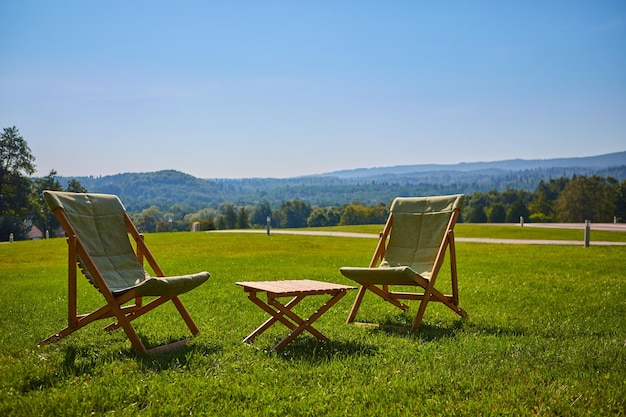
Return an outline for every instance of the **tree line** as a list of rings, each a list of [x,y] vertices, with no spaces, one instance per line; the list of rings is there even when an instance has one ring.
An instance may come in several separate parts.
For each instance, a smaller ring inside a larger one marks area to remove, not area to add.
[[[198,231],[217,230],[263,228],[269,226],[275,228],[295,228],[384,223],[388,215],[388,207],[383,204],[368,206],[358,203],[348,204],[343,206],[313,207],[310,203],[300,200],[283,201],[277,209],[272,210],[270,203],[266,201],[254,206],[245,205],[239,206],[231,202],[222,203],[216,208],[207,207],[192,213],[187,213],[182,206],[176,205],[164,212],[155,206],[130,215],[139,230],[146,232],[179,231],[191,230],[196,223]]]
[[[195,223],[197,230],[264,228],[270,222],[271,227],[292,228],[366,224],[383,224],[386,220],[392,197],[381,197],[381,202],[373,204],[356,200],[346,204],[331,203],[313,204],[301,198],[279,202],[266,200],[253,204],[222,202],[218,204],[205,203],[201,208],[198,203],[176,201],[172,195],[172,203],[165,207],[156,205],[131,207],[127,206],[130,216],[142,232],[189,231]],[[534,191],[510,189],[502,191],[475,192],[468,196],[459,222],[478,223],[516,223],[523,219],[527,222],[601,222],[626,221],[626,180],[620,182],[612,177],[576,175],[539,181]],[[4,129],[0,138],[0,241],[8,241],[11,234],[15,240],[25,239],[30,229],[34,226],[54,236],[60,226],[42,198],[43,190],[63,190],[73,192],[87,192],[87,188],[76,179],[71,179],[62,185],[54,169],[43,178],[30,178],[35,171],[34,158],[26,142],[15,127]],[[396,195],[427,195],[428,193],[395,189]],[[199,180],[185,177],[190,191]],[[174,182],[179,181],[180,174],[173,171],[169,174]],[[446,186],[445,193],[463,192]],[[98,192],[114,192],[110,190],[98,190]]]
[[[459,221],[469,223],[499,223],[538,222],[582,223],[586,220],[596,223],[626,222],[626,180],[619,183],[611,177],[575,176],[571,178],[563,178],[541,181],[534,191],[515,190],[478,192],[468,196]],[[199,222],[200,230],[258,228],[266,226],[269,217],[271,227],[293,228],[367,224],[382,224],[387,220],[390,202],[371,205],[356,202],[339,206],[315,207],[303,200],[283,201],[278,209],[272,210],[268,201],[255,206],[238,206],[232,202],[222,203],[217,209],[207,208],[186,215],[183,210],[177,213],[173,210],[163,213],[155,206],[132,215],[134,221],[143,231],[189,230],[192,223]]]
[[[502,192],[475,193],[469,197],[463,212],[464,221],[474,223],[512,223],[519,222],[521,217],[528,222],[579,223],[587,220],[597,223],[603,223],[622,222],[626,221],[626,181],[619,182],[612,177],[588,176],[580,176],[574,175],[570,178],[560,178],[541,181],[533,192],[521,190],[509,190]]]

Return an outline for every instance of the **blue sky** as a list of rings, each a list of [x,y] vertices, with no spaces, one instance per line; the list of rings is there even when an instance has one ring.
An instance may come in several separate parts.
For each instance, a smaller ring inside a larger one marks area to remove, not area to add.
[[[102,175],[175,169],[203,178],[290,177],[347,169],[400,165],[589,156],[626,150],[626,2],[622,1],[263,1],[0,1],[0,128],[17,126],[33,152],[39,177],[54,169],[62,176]]]

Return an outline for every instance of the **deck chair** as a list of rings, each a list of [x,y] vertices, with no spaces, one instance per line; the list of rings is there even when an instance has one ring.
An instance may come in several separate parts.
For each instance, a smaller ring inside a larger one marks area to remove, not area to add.
[[[410,308],[399,300],[421,300],[411,330],[416,330],[420,325],[428,302],[434,301],[443,303],[462,317],[467,313],[459,307],[456,258],[453,229],[464,201],[464,195],[445,196],[414,198],[396,198],[392,203],[389,216],[371,261],[369,267],[343,267],[339,270],[344,276],[357,282],[360,286],[358,293],[346,322],[350,323],[354,321],[366,291],[370,291],[403,310]],[[448,248],[451,272],[452,295],[445,295],[435,288],[436,279],[442,265]],[[417,291],[405,292],[390,289],[394,286],[409,287],[421,287]]]
[[[169,301],[173,303],[194,336],[200,331],[177,296],[197,287],[209,279],[209,273],[205,272],[182,276],[166,277],[125,210],[119,198],[113,195],[44,191],[44,199],[59,221],[67,236],[68,250],[68,326],[44,340],[42,344],[56,341],[97,320],[114,317],[114,322],[104,328],[108,331],[122,327],[138,354],[148,352],[131,325],[131,321]],[[77,268],[81,271],[100,292],[106,301],[104,306],[88,314],[77,315]],[[168,350],[186,343],[186,339],[151,349],[150,353]],[[145,258],[157,277],[150,277],[142,265]],[[142,297],[156,297],[146,304],[142,304]],[[130,242],[129,233],[134,241],[135,250]]]

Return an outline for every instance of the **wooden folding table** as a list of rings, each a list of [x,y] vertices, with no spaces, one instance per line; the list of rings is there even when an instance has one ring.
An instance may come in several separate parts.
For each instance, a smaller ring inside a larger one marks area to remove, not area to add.
[[[305,330],[321,341],[329,339],[311,325],[346,294],[347,290],[357,288],[349,286],[312,280],[283,280],[281,281],[237,282],[237,285],[243,286],[244,291],[248,293],[248,299],[272,316],[243,340],[248,344],[275,323],[279,321],[292,331],[273,348],[272,351],[280,350],[286,346]],[[328,295],[332,297],[308,318],[304,319],[299,316],[291,309],[306,297],[312,295]],[[260,299],[256,294],[265,292],[267,296],[267,302]],[[288,302],[282,303],[276,299],[283,297],[293,297]]]

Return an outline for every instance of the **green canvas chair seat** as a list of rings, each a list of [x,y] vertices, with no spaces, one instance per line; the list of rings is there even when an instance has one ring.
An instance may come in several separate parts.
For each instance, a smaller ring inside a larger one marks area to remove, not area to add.
[[[346,277],[355,281],[372,284],[401,285],[415,285],[415,280],[420,278],[425,281],[427,281],[408,266],[401,266],[397,267],[384,267],[372,268],[344,267],[340,268],[340,272]]]
[[[75,283],[77,266],[89,280],[104,296],[107,301],[108,310],[93,316],[89,315],[75,316],[75,305],[70,305],[69,326],[60,333],[52,336],[45,341],[56,340],[97,319],[109,317],[116,317],[119,322],[107,328],[123,327],[137,351],[146,352],[145,348],[130,325],[130,321],[171,299],[194,335],[199,331],[177,296],[190,291],[209,280],[210,275],[207,271],[186,275],[166,277],[131,220],[117,196],[104,194],[44,191],[45,200],[60,222],[68,238],[70,262],[69,272],[70,290]],[[143,266],[144,258],[157,276],[150,276]],[[146,296],[153,296],[157,298],[144,306],[141,299]],[[134,298],[136,303],[131,306],[122,306]],[[128,235],[134,239],[134,248]],[[75,293],[70,295],[70,299],[76,297]]]
[[[127,288],[115,289],[112,291],[114,295],[121,295],[131,290],[135,290],[139,296],[170,296],[179,295],[188,292],[202,284],[211,276],[205,272],[186,275],[166,277],[148,277],[135,285]]]
[[[403,310],[408,308],[400,299],[422,300],[412,328],[419,328],[426,305],[430,301],[441,301],[460,315],[465,315],[464,311],[458,308],[458,294],[453,229],[464,201],[464,195],[406,198],[396,198],[392,203],[388,220],[383,231],[369,267],[343,267],[339,270],[344,276],[359,283],[361,287],[347,321],[353,322],[366,290],[370,290]],[[450,251],[450,259],[452,278],[452,295],[444,295],[433,287],[448,248]],[[421,294],[392,291],[388,286],[415,286],[424,289]]]

